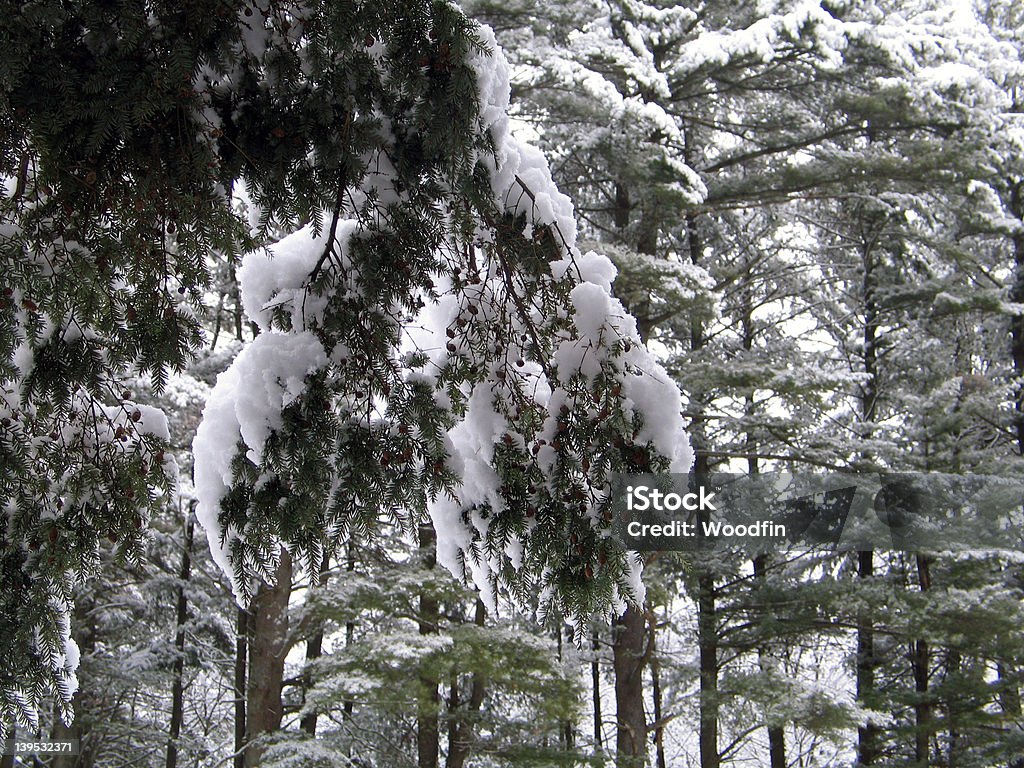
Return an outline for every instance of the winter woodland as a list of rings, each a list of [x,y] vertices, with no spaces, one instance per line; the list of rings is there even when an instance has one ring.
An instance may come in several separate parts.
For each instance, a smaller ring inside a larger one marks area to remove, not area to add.
[[[614,766],[618,768],[1023,768],[1024,549],[930,551],[625,552],[613,534],[606,489],[614,473],[913,472],[1024,478],[1024,7],[1012,0],[564,0],[359,0],[38,0],[4,5],[0,29],[0,736],[30,742],[74,742],[74,753],[6,752],[0,765],[63,768],[497,768],[501,766]]]

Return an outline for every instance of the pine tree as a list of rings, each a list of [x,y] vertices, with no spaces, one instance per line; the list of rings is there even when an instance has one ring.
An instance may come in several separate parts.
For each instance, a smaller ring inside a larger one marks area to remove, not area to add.
[[[207,281],[205,256],[213,245],[232,252],[241,241],[237,224],[217,186],[216,155],[192,80],[198,61],[215,58],[239,36],[218,3],[198,3],[192,16],[161,7],[152,18],[143,7],[127,3],[42,3],[11,7],[0,22],[6,45],[0,65],[0,138],[4,191],[0,208],[4,230],[0,251],[3,294],[0,310],[0,498],[4,517],[0,538],[3,579],[0,660],[0,719],[35,724],[40,701],[52,690],[65,705],[74,690],[76,656],[68,622],[75,577],[95,571],[99,541],[110,538],[125,563],[139,560],[146,522],[163,502],[170,481],[164,417],[122,389],[123,377],[138,371],[150,374],[158,386],[166,382],[168,370],[182,367],[200,338],[195,306]]]
[[[148,381],[137,379],[126,382],[136,398],[161,409],[169,415],[171,446],[181,470],[178,501],[159,510],[150,521],[142,564],[134,566],[118,563],[113,546],[100,549],[100,574],[75,588],[76,617],[71,634],[83,651],[78,673],[81,688],[74,700],[74,721],[66,725],[50,711],[43,715],[43,732],[53,739],[78,738],[82,747],[81,757],[61,756],[61,764],[103,766],[137,759],[137,755],[166,752],[182,763],[223,758],[230,693],[230,655],[233,638],[230,595],[223,584],[209,577],[216,571],[205,548],[188,546],[188,530],[195,525],[191,512],[187,446],[191,441],[209,386],[196,375],[215,376],[219,356],[202,353],[186,374],[172,374],[160,397],[147,397]]]

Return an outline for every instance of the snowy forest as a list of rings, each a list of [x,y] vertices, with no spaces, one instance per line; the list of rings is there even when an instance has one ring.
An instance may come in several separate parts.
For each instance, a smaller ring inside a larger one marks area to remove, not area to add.
[[[795,548],[771,552],[627,552],[610,533],[609,478],[626,473],[908,472],[1024,479],[1024,5],[1014,0],[198,0],[22,0],[0,3],[0,734],[0,768],[495,768],[527,765],[632,768],[1024,768],[1024,537],[1010,549]]]

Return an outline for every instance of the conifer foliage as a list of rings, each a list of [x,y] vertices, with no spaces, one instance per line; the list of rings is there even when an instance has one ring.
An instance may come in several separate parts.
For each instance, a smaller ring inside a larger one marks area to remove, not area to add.
[[[5,44],[0,65],[0,170],[3,192],[0,198],[0,481],[0,564],[4,587],[0,601],[0,715],[33,722],[35,706],[48,687],[57,687],[65,701],[73,689],[77,652],[69,638],[67,615],[74,573],[87,573],[96,561],[98,540],[108,537],[128,560],[137,557],[145,522],[169,480],[164,451],[168,428],[160,412],[135,402],[119,381],[129,370],[147,371],[160,386],[169,368],[181,367],[199,338],[199,323],[191,304],[207,281],[205,258],[210,247],[233,248],[238,230],[218,186],[215,149],[200,113],[201,97],[191,82],[198,62],[216,56],[237,34],[225,19],[210,27],[216,3],[195,18],[163,5],[149,8],[134,4],[41,2],[7,7],[0,25]]]
[[[134,402],[119,384],[124,375],[145,371],[158,388],[198,347],[208,253],[247,254],[240,272],[246,312],[262,332],[217,383],[195,445],[199,513],[216,556],[244,600],[258,576],[269,577],[283,544],[315,575],[322,556],[350,531],[367,529],[382,511],[408,523],[429,512],[439,533],[439,555],[452,570],[469,569],[486,595],[499,579],[524,593],[540,587],[574,615],[635,593],[634,565],[610,541],[601,499],[610,471],[686,469],[691,457],[681,427],[678,390],[636,339],[635,324],[609,292],[614,269],[605,258],[576,249],[571,204],[555,189],[541,154],[511,138],[508,127],[508,71],[494,41],[447,2],[358,3],[201,0],[186,3],[44,0],[20,6],[0,20],[0,124],[2,192],[0,343],[0,472],[2,603],[0,607],[0,717],[30,723],[48,690],[67,703],[76,684],[67,615],[72,584],[95,566],[99,539],[112,539],[125,559],[137,558],[146,520],[172,483],[173,465],[164,457],[168,431],[160,412]],[[232,195],[244,187],[258,217],[257,241],[274,244],[259,249],[232,209]]]

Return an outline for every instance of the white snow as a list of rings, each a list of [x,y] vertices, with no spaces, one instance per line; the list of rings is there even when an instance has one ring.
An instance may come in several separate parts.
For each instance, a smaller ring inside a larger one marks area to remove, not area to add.
[[[304,391],[306,375],[327,365],[327,355],[319,340],[307,330],[289,334],[270,332],[262,334],[240,352],[228,369],[220,374],[204,410],[202,419],[193,442],[195,489],[198,502],[196,516],[206,532],[214,559],[229,579],[237,598],[241,601],[240,585],[236,584],[229,557],[230,543],[241,532],[222,529],[219,522],[220,503],[233,482],[231,464],[239,442],[245,446],[247,457],[258,466],[262,460],[264,443],[271,433],[282,425],[282,410]]]
[[[238,272],[243,306],[248,318],[257,324],[263,332],[271,328],[272,311],[276,307],[288,308],[293,329],[306,329],[310,321],[321,318],[329,300],[329,294],[317,295],[307,290],[307,282],[318,262],[324,257],[329,231],[325,225],[317,235],[311,223],[266,249],[251,252],[245,256]],[[345,263],[348,239],[357,228],[357,222],[347,219],[339,222],[336,234],[335,248],[341,252],[334,257]]]

